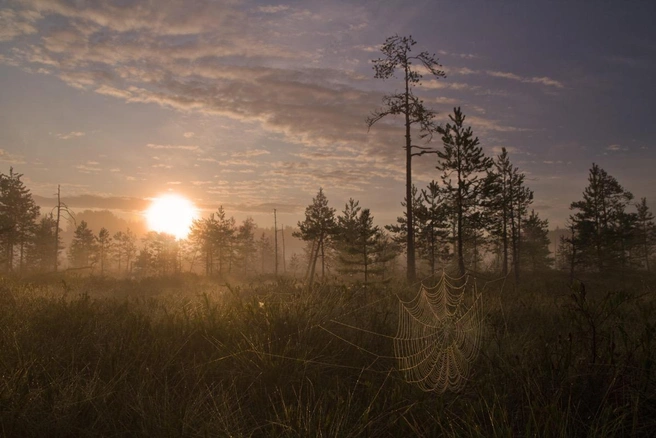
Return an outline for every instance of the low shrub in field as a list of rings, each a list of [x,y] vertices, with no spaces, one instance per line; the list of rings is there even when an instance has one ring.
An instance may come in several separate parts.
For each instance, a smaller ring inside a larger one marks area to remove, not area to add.
[[[462,393],[425,393],[405,381],[396,368],[392,344],[397,322],[397,297],[411,297],[417,290],[394,284],[376,286],[322,285],[311,290],[291,280],[272,280],[237,286],[222,285],[191,275],[181,278],[130,280],[64,278],[27,282],[0,280],[0,422],[5,436],[480,436],[648,436],[656,427],[653,347],[655,316],[654,298],[648,282],[609,289],[586,281],[570,287],[564,279],[533,279],[520,287],[492,283],[485,289],[486,335],[482,352]]]

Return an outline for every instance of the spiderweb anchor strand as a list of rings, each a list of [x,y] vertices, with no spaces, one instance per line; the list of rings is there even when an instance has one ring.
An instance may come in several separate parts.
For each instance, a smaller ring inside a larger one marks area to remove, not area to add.
[[[465,298],[468,277],[462,286],[456,286],[452,283],[461,279],[449,278],[444,272],[435,287],[429,288],[422,284],[416,297],[406,302],[399,299],[399,321],[396,335],[394,339],[394,349],[399,368],[408,382],[418,385],[422,390],[443,393],[448,390],[455,392],[459,391],[467,380],[471,365],[479,353],[481,344],[483,315],[481,294],[475,294],[474,301],[470,307],[466,309]]]

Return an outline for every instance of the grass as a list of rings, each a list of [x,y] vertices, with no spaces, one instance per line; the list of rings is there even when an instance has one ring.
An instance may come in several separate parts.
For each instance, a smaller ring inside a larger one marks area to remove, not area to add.
[[[356,286],[325,285],[309,293],[292,280],[263,281],[231,288],[194,276],[134,281],[103,278],[37,278],[26,281],[0,279],[0,433],[4,436],[29,436],[338,437],[454,436],[465,437],[550,436],[650,436],[656,428],[656,390],[654,379],[656,308],[652,278],[632,278],[632,284],[590,278],[572,287],[555,273],[534,277],[519,287],[495,281],[485,288],[485,343],[464,390],[457,394],[424,393],[406,382],[396,370],[391,339],[379,335],[394,335],[396,329],[397,295],[409,298],[417,289],[391,284],[365,290]]]

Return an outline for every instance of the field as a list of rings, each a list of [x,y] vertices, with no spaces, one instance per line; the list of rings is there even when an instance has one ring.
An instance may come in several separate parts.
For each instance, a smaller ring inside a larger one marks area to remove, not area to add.
[[[507,281],[476,280],[484,301],[484,342],[465,387],[458,393],[424,392],[406,381],[397,369],[392,340],[398,324],[398,297],[409,300],[419,289],[393,283],[369,288],[353,285],[322,285],[309,291],[293,280],[262,279],[249,284],[232,285],[196,276],[134,280],[88,277],[44,277],[20,280],[5,278],[0,281],[0,421],[2,436],[276,437],[527,436],[650,436],[656,428],[655,342],[656,317],[655,278],[643,274],[616,280],[585,279],[573,285],[555,272],[514,285]]]

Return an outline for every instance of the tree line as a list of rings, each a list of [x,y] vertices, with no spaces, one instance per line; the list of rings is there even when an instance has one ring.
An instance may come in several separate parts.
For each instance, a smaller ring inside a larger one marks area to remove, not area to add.
[[[583,199],[571,203],[572,214],[568,220],[569,236],[561,238],[554,258],[549,252],[548,223],[530,208],[534,196],[524,183],[525,176],[511,162],[505,149],[493,159],[484,157],[477,140],[468,134],[453,134],[462,128],[464,117],[458,109],[445,129],[444,141],[447,145],[459,135],[462,140],[454,147],[440,152],[437,168],[442,170],[440,182],[432,181],[424,188],[412,187],[413,224],[420,275],[431,275],[444,268],[513,273],[518,280],[521,272],[533,272],[555,268],[571,272],[637,269],[651,270],[656,242],[656,226],[645,197],[633,204],[633,195],[595,163],[590,170],[588,186],[583,190]],[[194,221],[187,239],[177,241],[174,236],[151,231],[140,239],[129,229],[112,234],[104,227],[96,233],[83,221],[76,225],[70,246],[64,248],[53,212],[42,214],[22,180],[22,175],[10,168],[8,174],[0,174],[0,265],[6,273],[50,272],[57,269],[59,255],[65,248],[69,269],[85,269],[101,275],[163,275],[187,271],[203,272],[207,275],[251,275],[274,272],[275,249],[271,237],[262,232],[256,240],[257,226],[250,217],[239,224],[220,207],[207,217]],[[394,223],[382,227],[375,225],[372,212],[351,198],[338,215],[321,187],[292,235],[307,243],[304,253],[291,255],[284,272],[312,281],[338,277],[364,282],[383,281],[399,273],[397,258],[407,250],[408,220],[405,214]]]
[[[548,222],[529,209],[533,201],[533,192],[525,185],[525,174],[512,164],[505,147],[497,157],[486,157],[470,127],[465,126],[465,116],[460,107],[455,107],[445,127],[435,123],[436,114],[415,93],[414,88],[422,83],[423,73],[428,73],[433,81],[447,77],[436,57],[428,52],[412,53],[416,42],[411,36],[393,35],[381,47],[382,57],[373,60],[374,78],[388,80],[400,75],[402,90],[383,96],[383,107],[374,111],[366,120],[369,129],[386,116],[402,116],[404,123],[404,148],[406,165],[406,195],[403,204],[405,211],[395,224],[386,227],[405,248],[407,261],[406,275],[409,282],[416,280],[417,267],[415,253],[429,265],[430,274],[434,274],[438,261],[442,266],[453,265],[461,275],[468,269],[479,271],[485,253],[492,255],[498,269],[505,275],[512,271],[517,282],[523,270],[538,270],[550,267],[552,262],[548,246]],[[644,197],[637,205],[635,214],[626,211],[633,196],[594,163],[590,172],[590,185],[584,190],[583,200],[571,203],[572,214],[569,220],[571,236],[562,241],[558,251],[558,267],[566,266],[573,277],[575,269],[604,271],[612,268],[643,267],[649,271],[654,241],[654,222]],[[437,155],[436,169],[442,174],[419,192],[412,181],[412,159],[423,155]],[[443,148],[432,148],[429,143],[435,135],[441,138]],[[420,145],[413,143],[413,133],[424,142]]]

